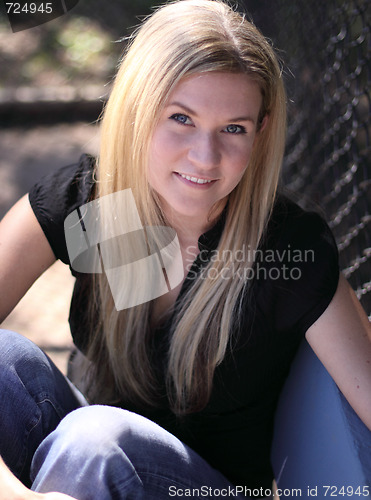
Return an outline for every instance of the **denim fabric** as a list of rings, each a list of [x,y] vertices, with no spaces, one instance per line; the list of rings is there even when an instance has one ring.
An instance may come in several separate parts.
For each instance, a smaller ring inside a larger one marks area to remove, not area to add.
[[[122,409],[106,406],[95,405],[76,410],[63,419],[55,431],[46,438],[36,452],[32,465],[33,489],[39,492],[46,492],[54,490],[68,494],[80,500],[125,500],[159,500],[190,496],[194,498],[214,498],[228,495],[229,498],[247,498],[241,495],[234,495],[236,489],[222,474],[211,467],[197,454],[171,434],[153,422],[141,416]]]
[[[0,454],[12,472],[26,484],[30,486],[29,472],[31,461],[35,451],[41,442],[59,423],[65,415],[84,404],[84,400],[80,397],[60,371],[55,366],[49,358],[33,343],[15,332],[0,330]]]
[[[27,485],[31,484],[34,491],[43,492],[56,491],[68,494],[79,500],[112,500],[135,499],[158,500],[183,497],[217,498],[221,496],[233,498],[246,498],[219,472],[214,469],[196,453],[167,431],[144,417],[119,408],[94,405],[88,407],[86,402],[40,349],[27,339],[15,333],[1,330],[0,338],[0,453],[11,470]],[[31,467],[31,482],[29,474]]]

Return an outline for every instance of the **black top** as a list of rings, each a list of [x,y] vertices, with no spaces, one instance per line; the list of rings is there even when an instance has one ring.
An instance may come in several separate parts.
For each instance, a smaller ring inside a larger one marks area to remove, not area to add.
[[[279,394],[296,351],[307,330],[319,317],[329,304],[336,290],[339,274],[337,249],[333,236],[324,220],[315,212],[306,212],[283,196],[278,196],[256,260],[250,293],[246,295],[242,316],[235,320],[236,333],[233,353],[229,350],[221,364],[216,368],[211,399],[204,410],[179,419],[172,414],[167,405],[162,408],[145,410],[123,403],[122,405],[155,421],[174,434],[196,451],[234,483],[252,488],[270,488],[273,475],[270,462],[273,416]],[[92,173],[94,158],[83,155],[78,164],[68,166],[48,175],[32,188],[29,195],[32,208],[57,258],[70,265],[64,234],[64,221],[68,214],[87,202],[94,184]],[[71,306],[70,325],[75,344],[84,351],[88,336],[85,326],[86,296],[84,292],[88,276],[71,271],[77,277]],[[190,270],[177,300],[181,299],[195,272],[200,273],[217,246],[224,224],[223,216],[216,225],[199,239],[200,253]],[[156,358],[164,360],[171,324],[170,319],[157,335]]]

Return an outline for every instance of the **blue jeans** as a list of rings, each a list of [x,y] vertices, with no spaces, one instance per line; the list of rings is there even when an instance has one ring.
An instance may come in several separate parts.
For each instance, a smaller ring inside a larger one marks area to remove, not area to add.
[[[214,469],[196,453],[167,431],[144,417],[119,408],[95,405],[87,406],[85,401],[42,351],[30,341],[13,332],[0,331],[0,454],[11,470],[26,484],[32,484],[32,489],[39,492],[59,491],[81,500],[112,500],[134,499],[159,500],[182,496],[206,498],[226,497],[245,499],[241,487],[236,488],[218,471]]]

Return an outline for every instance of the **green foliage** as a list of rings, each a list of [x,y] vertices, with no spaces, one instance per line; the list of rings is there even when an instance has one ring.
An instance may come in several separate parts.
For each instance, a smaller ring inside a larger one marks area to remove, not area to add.
[[[116,65],[124,44],[115,42],[129,33],[130,27],[138,24],[140,17],[149,13],[150,7],[157,2],[145,0],[130,2],[123,0],[112,0],[108,2],[101,0],[81,0],[77,7],[64,16],[37,27],[19,32],[13,33],[5,16],[0,18],[0,87],[37,86],[51,86],[70,85],[80,87],[85,84],[103,84],[110,81],[115,71]]]

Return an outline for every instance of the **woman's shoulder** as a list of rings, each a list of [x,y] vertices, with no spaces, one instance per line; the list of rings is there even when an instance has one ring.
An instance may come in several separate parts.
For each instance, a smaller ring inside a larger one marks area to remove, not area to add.
[[[274,206],[258,256],[257,271],[261,271],[259,276],[263,278],[260,282],[263,286],[264,298],[271,297],[275,320],[279,330],[289,330],[293,328],[304,333],[311,324],[316,320],[329,304],[336,290],[339,276],[339,260],[336,242],[331,230],[322,214],[318,211],[313,209],[305,210],[285,195],[279,195]]]
[[[312,203],[308,207],[304,208],[300,204],[285,193],[279,193],[274,204],[263,240],[264,246],[280,246],[290,244],[298,248],[302,246],[312,246],[321,241],[336,250],[336,243],[331,230],[320,207]]]
[[[95,170],[96,160],[92,155],[83,154],[76,163],[70,164],[57,169],[42,177],[31,189],[29,193],[29,200],[36,217],[42,228],[57,258],[61,259],[63,262],[68,263],[68,257],[64,234],[64,222],[67,216],[75,210],[87,203],[92,196],[95,183]]]
[[[96,163],[96,158],[87,154],[82,154],[77,162],[60,167],[41,177],[33,186],[30,191],[30,200],[36,200],[40,197],[53,199],[56,195],[60,199],[61,197],[72,201],[73,194],[77,197],[83,199],[85,195],[89,196],[94,182],[94,171]]]

